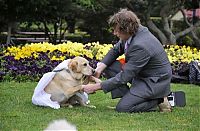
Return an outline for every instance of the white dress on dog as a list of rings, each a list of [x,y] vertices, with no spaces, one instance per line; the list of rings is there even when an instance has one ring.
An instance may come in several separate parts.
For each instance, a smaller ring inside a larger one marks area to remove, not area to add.
[[[59,103],[57,101],[53,101],[50,99],[51,95],[51,94],[46,93],[44,90],[44,89],[49,83],[53,78],[55,76],[56,72],[47,72],[49,73],[45,73],[38,83],[34,91],[34,93],[32,97],[32,103],[36,105],[43,106],[47,106],[55,109],[59,109],[60,107]],[[67,66],[70,60],[70,59],[66,60],[65,60],[58,65],[53,71],[60,70],[64,68],[67,69],[69,68]],[[88,104],[89,102],[88,98],[88,94],[84,92],[84,94],[77,93],[75,94],[82,98],[84,102]]]

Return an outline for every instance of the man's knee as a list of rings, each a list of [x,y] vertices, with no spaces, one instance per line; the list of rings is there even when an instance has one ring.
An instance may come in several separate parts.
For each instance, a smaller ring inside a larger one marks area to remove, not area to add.
[[[119,112],[124,112],[133,113],[144,112],[155,111],[155,107],[157,107],[157,101],[155,100],[153,101],[149,101],[151,102],[147,101],[136,105],[132,104],[134,105],[126,105],[122,103],[118,103],[116,107],[116,111]]]
[[[120,103],[118,103],[116,107],[116,111],[119,112],[130,112],[130,107],[128,106],[126,106]]]
[[[150,107],[149,108],[147,103],[149,102],[145,102],[138,104],[134,105],[136,104],[132,103],[130,104],[132,105],[125,103],[119,102],[116,107],[116,111],[119,112],[126,112],[131,113],[144,112],[148,111],[148,110]]]

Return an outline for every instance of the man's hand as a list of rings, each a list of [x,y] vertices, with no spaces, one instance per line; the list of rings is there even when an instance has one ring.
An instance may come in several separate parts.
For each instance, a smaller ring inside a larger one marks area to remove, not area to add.
[[[96,91],[101,89],[100,83],[96,83],[98,84],[92,84],[82,85],[82,87],[84,91],[85,92],[89,94],[95,93]]]
[[[96,67],[94,76],[98,78],[99,78],[103,70],[107,67],[104,63],[98,62],[97,65],[97,69]]]

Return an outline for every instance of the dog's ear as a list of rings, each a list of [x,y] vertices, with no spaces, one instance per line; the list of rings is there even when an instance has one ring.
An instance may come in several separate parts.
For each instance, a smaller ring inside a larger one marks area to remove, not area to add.
[[[78,67],[78,62],[75,60],[71,60],[69,63],[69,68],[74,72],[79,73],[80,71]]]
[[[69,63],[68,68],[69,66],[69,70],[70,68],[73,72],[77,72],[78,62],[74,60],[71,60]]]

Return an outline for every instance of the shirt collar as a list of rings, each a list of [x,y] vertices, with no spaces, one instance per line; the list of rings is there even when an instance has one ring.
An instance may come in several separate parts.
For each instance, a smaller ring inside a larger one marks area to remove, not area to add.
[[[128,41],[127,39],[125,43],[129,45],[130,45],[131,41],[133,36],[132,36],[128,38]]]

